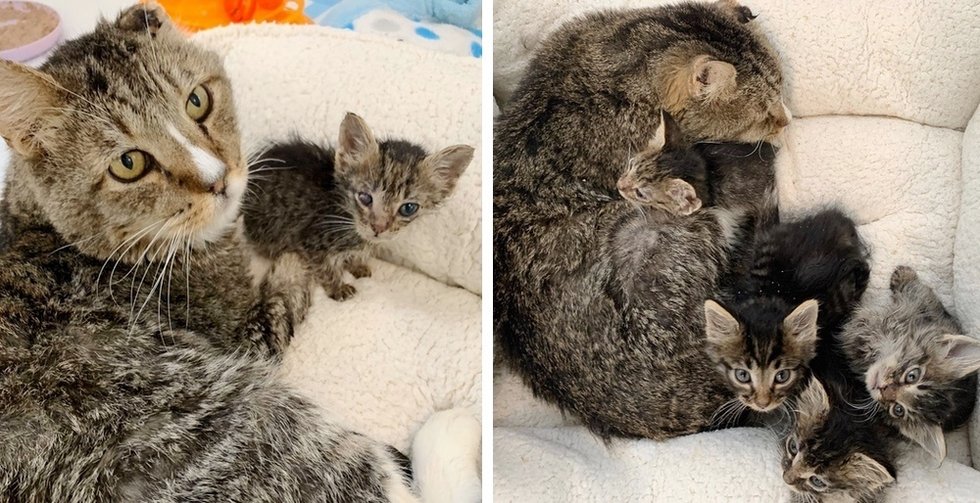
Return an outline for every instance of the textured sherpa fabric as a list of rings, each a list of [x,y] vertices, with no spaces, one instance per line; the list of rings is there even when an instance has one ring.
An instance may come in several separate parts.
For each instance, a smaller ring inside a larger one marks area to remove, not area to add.
[[[435,410],[465,408],[478,418],[480,402],[480,149],[480,64],[474,60],[433,52],[391,40],[320,27],[255,25],[224,28],[196,34],[195,41],[222,54],[233,88],[245,150],[255,152],[263,140],[285,138],[292,134],[335,143],[340,121],[348,110],[363,116],[379,136],[392,135],[413,139],[434,150],[460,142],[476,147],[475,159],[461,178],[455,195],[437,212],[411,223],[392,245],[387,262],[372,260],[373,276],[353,281],[359,293],[342,304],[329,299],[318,288],[308,319],[300,327],[283,360],[283,376],[328,413],[358,431],[407,451],[414,434]]]
[[[980,22],[980,3],[965,1],[794,2],[787,0],[744,0],[784,61],[788,105],[796,118],[787,130],[776,167],[781,211],[789,218],[829,205],[840,205],[856,222],[871,251],[872,275],[866,301],[877,305],[888,301],[887,278],[897,264],[914,267],[964,323],[970,335],[980,336],[980,183],[980,118],[972,118],[980,100],[980,46],[973,41]],[[741,429],[688,436],[664,442],[617,440],[608,448],[555,409],[534,399],[516,376],[498,364],[494,381],[494,491],[498,501],[773,501],[788,498],[774,441],[765,430]],[[538,43],[567,18],[604,6],[648,6],[670,2],[634,0],[550,0],[546,2],[495,1],[494,92],[503,109]],[[949,458],[939,469],[916,448],[903,458],[898,486],[889,492],[889,501],[971,501],[980,490],[980,474],[971,467],[969,434],[973,434],[972,452],[980,454],[980,414],[967,428],[948,434]]]
[[[954,295],[958,314],[965,330],[973,336],[980,336],[980,110],[979,108],[964,133],[962,159],[962,188],[960,217],[957,229],[954,251]],[[974,453],[975,466],[980,464],[980,408],[975,410],[971,426],[971,448]]]

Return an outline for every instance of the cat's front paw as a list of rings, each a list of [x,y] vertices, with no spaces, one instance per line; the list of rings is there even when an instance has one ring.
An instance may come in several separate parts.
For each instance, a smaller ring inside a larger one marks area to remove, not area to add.
[[[353,285],[342,283],[333,288],[328,288],[327,291],[329,297],[337,301],[344,301],[350,298],[356,294],[356,289]]]
[[[349,265],[348,269],[351,274],[356,278],[360,278],[371,277],[372,272],[369,266],[365,263],[361,263],[359,264],[353,264]]]
[[[918,277],[916,272],[910,267],[902,265],[897,267],[892,273],[890,283],[890,288],[892,292],[896,292],[913,282],[917,280]]]

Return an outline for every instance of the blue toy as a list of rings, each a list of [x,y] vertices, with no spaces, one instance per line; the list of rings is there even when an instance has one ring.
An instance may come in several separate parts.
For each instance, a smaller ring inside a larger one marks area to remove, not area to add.
[[[389,8],[415,21],[427,21],[452,24],[464,28],[471,29],[478,28],[477,24],[481,14],[481,0],[312,0],[305,11],[308,17],[318,18],[318,24],[342,28],[347,27],[354,21],[370,11],[381,8]],[[324,17],[319,16],[326,13]]]

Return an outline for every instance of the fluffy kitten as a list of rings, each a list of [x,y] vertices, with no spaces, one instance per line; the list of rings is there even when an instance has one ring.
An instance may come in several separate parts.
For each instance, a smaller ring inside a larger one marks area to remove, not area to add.
[[[93,33],[62,44],[39,70],[0,60],[0,133],[13,149],[0,215],[0,442],[0,493],[5,501],[414,501],[396,457],[387,447],[323,419],[322,413],[276,380],[276,360],[309,308],[310,281],[299,258],[289,253],[278,258],[256,292],[247,273],[248,257],[232,232],[246,181],[230,86],[218,56],[185,41],[156,6],[137,5],[123,12],[114,22],[101,22]]]
[[[789,120],[781,101],[782,77],[776,55],[734,1],[594,12],[565,24],[540,46],[512,99],[502,111],[494,127],[494,326],[507,363],[516,369],[535,394],[579,416],[589,428],[601,435],[665,438],[707,429],[715,409],[731,397],[726,388],[706,378],[714,371],[703,351],[702,305],[728,267],[730,250],[740,242],[739,229],[751,207],[765,198],[765,193],[679,218],[665,219],[663,212],[644,210],[618,198],[613,189],[635,147],[652,139],[665,109],[692,139],[756,142],[776,135]]]
[[[886,413],[886,421],[908,438],[917,443],[938,460],[945,459],[946,449],[943,431],[957,428],[967,421],[975,406],[977,385],[977,371],[980,367],[980,342],[966,335],[957,321],[944,307],[932,289],[921,281],[911,267],[899,266],[891,276],[892,304],[880,308],[869,307],[859,311],[839,336],[854,370],[862,375],[868,391]]]
[[[263,160],[254,167],[243,212],[246,237],[260,254],[273,259],[286,251],[300,254],[314,270],[329,296],[337,300],[344,300],[355,293],[355,287],[342,281],[344,267],[358,278],[372,274],[366,263],[370,246],[388,239],[419,216],[434,209],[452,193],[460,176],[472,160],[473,148],[465,145],[452,146],[430,155],[420,146],[401,140],[377,141],[367,124],[357,115],[348,113],[341,123],[337,150],[298,140],[275,144],[259,155]]]
[[[769,412],[781,406],[805,384],[810,374],[810,362],[820,354],[825,359],[834,357],[833,335],[858,304],[866,288],[870,272],[866,251],[851,220],[836,210],[827,210],[794,222],[784,223],[762,232],[752,253],[750,272],[725,289],[723,301],[707,300],[705,304],[707,351],[725,381],[743,404],[758,412]]]
[[[796,400],[793,428],[782,442],[782,465],[784,482],[793,490],[793,500],[800,502],[827,502],[870,503],[880,501],[884,490],[895,482],[897,474],[892,459],[891,442],[886,431],[864,411],[851,405],[867,398],[867,394],[833,373],[827,373],[818,378],[812,378]]]

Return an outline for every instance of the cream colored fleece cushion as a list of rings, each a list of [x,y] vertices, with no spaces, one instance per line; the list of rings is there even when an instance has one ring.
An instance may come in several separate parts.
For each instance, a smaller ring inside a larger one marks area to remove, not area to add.
[[[300,327],[283,360],[284,378],[329,413],[361,432],[407,451],[416,430],[436,410],[467,407],[477,416],[480,402],[480,119],[480,62],[429,51],[395,41],[326,28],[268,25],[229,27],[200,33],[194,40],[222,54],[233,87],[245,149],[254,153],[267,139],[281,139],[293,134],[334,142],[340,122],[347,110],[358,113],[379,133],[417,140],[433,150],[461,142],[476,147],[476,157],[460,181],[456,194],[440,211],[411,223],[391,248],[388,262],[372,261],[374,276],[354,281],[358,294],[342,304],[330,300],[318,288],[308,320]]]

